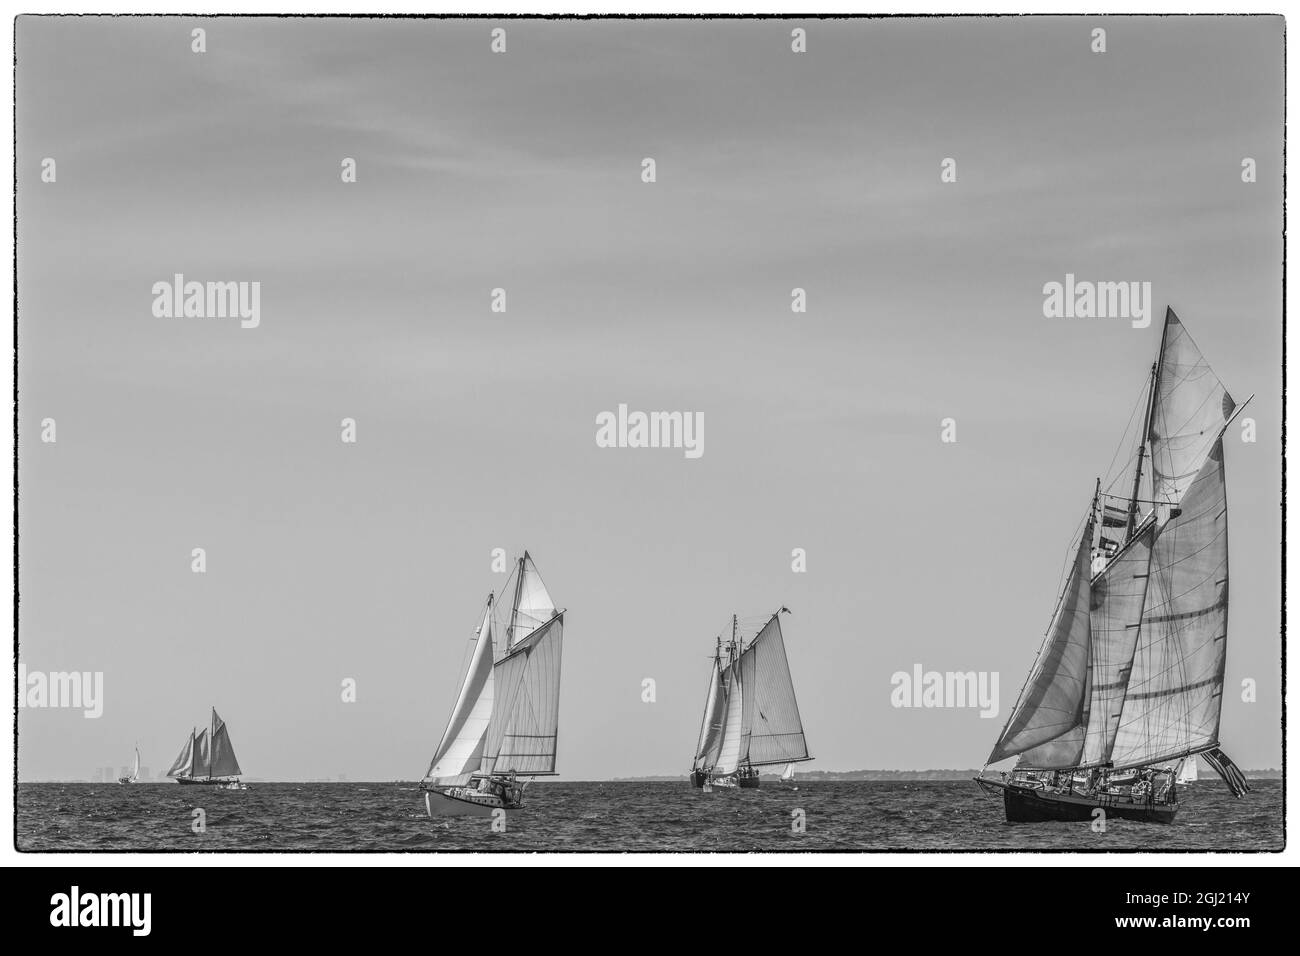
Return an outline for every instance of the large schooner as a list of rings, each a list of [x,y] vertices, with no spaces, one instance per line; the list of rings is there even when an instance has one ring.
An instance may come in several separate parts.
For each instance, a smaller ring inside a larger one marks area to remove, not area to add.
[[[1146,388],[1145,415],[1138,437],[1131,491],[1125,496],[1103,493],[1099,478],[1052,622],[1015,707],[984,766],[1018,756],[1014,769],[995,778],[981,773],[975,780],[986,792],[1002,795],[1008,822],[1091,821],[1099,807],[1106,815],[1149,822],[1172,823],[1178,809],[1178,772],[1199,753],[1239,797],[1249,790],[1243,774],[1219,748],[1219,731],[1228,627],[1228,538],[1223,433],[1240,411],[1173,310],[1167,309],[1159,352]]]
[[[221,789],[238,790],[247,790],[248,786],[238,779],[241,770],[233,749],[225,723],[212,709],[210,728],[192,730],[178,756],[167,774],[180,784],[193,785],[211,785]]]
[[[714,786],[750,788],[759,787],[759,767],[787,763],[792,778],[792,764],[810,759],[789,668],[779,616],[789,611],[783,607],[771,615],[747,647],[739,636],[737,618],[733,616],[731,639],[725,643],[719,635],[712,664],[705,708],[690,776],[692,784],[699,789]]]
[[[513,598],[507,613],[498,619],[498,607],[491,593],[473,640],[455,704],[420,788],[424,793],[429,816],[491,816],[496,810],[512,810],[521,807],[527,778],[555,773],[564,611],[556,608],[529,554],[525,550],[502,591],[513,586]]]

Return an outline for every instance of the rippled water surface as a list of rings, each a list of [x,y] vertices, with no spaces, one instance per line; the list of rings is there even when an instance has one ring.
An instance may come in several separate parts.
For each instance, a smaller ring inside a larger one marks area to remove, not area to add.
[[[1236,800],[1219,781],[1205,781],[1192,788],[1173,826],[1111,820],[1105,833],[1093,833],[1088,823],[1006,824],[1000,802],[982,794],[972,782],[800,782],[797,789],[765,781],[763,789],[702,792],[683,783],[536,783],[529,788],[526,807],[509,815],[505,833],[492,833],[490,820],[478,818],[428,819],[419,792],[410,783],[253,783],[251,791],[223,791],[173,785],[21,784],[18,793],[17,845],[23,850],[166,851],[756,851],[779,852],[990,849],[1114,850],[1118,849],[1258,851],[1283,849],[1282,782],[1262,779],[1244,799]],[[192,833],[195,808],[204,810],[205,833]]]

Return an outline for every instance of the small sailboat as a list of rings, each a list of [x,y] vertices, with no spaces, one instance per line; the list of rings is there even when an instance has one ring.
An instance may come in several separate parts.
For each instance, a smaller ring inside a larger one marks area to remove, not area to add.
[[[794,763],[787,763],[780,777],[781,782],[791,784],[793,784],[795,780],[795,768]]]
[[[179,784],[190,785],[207,785],[230,790],[247,790],[248,786],[238,779],[241,771],[231,743],[226,725],[213,708],[209,728],[192,730],[178,756],[167,774]]]
[[[760,767],[810,760],[789,668],[780,621],[780,613],[790,613],[783,607],[770,617],[747,647],[738,635],[738,619],[733,615],[731,639],[725,645],[719,635],[713,659],[706,702],[690,778],[694,787],[704,789],[709,782],[716,787],[758,788]]]
[[[127,776],[118,777],[118,783],[122,785],[133,784],[138,781],[139,777],[141,763],[140,758],[140,753],[137,745],[134,750],[134,762],[132,772]]]
[[[1198,781],[1198,762],[1195,754],[1185,758],[1179,766],[1176,781],[1178,785],[1187,785]]]
[[[1228,559],[1227,504],[1223,433],[1241,410],[1220,382],[1174,311],[1169,308],[1146,392],[1146,415],[1137,438],[1133,479],[1129,495],[1103,494],[1099,479],[1054,616],[1029,677],[985,766],[1018,755],[1017,766],[997,779],[980,774],[975,780],[985,792],[1002,796],[1008,822],[1089,821],[1099,807],[1109,816],[1171,824],[1179,808],[1176,765],[1193,766],[1199,753],[1238,797],[1250,790],[1242,773],[1220,748],[1219,733],[1228,630]]]
[[[455,704],[421,785],[428,816],[492,816],[495,811],[520,809],[527,783],[519,778],[555,774],[564,610],[556,608],[528,551],[524,551],[503,591],[513,585],[513,598],[508,611],[498,619],[498,607],[491,593],[471,645]]]

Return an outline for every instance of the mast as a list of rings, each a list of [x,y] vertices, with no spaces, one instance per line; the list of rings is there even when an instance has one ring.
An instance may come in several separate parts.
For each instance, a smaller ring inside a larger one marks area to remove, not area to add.
[[[506,648],[508,652],[513,639],[521,594],[527,556],[527,550],[518,560],[516,572],[516,581],[511,613],[506,636]]]
[[[1143,463],[1149,438],[1155,401],[1155,392],[1157,384],[1158,362],[1153,362],[1151,367],[1146,409],[1143,428],[1140,439],[1131,496],[1126,533],[1126,541],[1132,538],[1137,522],[1138,499]]]

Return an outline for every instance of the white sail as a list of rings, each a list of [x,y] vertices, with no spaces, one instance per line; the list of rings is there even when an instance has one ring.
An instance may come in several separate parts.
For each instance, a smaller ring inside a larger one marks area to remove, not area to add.
[[[1090,687],[1090,557],[1093,523],[1088,521],[1081,538],[1066,586],[1058,604],[1055,616],[1030,678],[987,762],[992,763],[1023,753],[1021,765],[1051,769],[1077,766],[1082,758],[1084,735],[1087,724]]]
[[[495,705],[489,725],[482,768],[483,772],[551,773],[555,768],[558,731],[558,711],[563,629],[563,614],[559,614],[519,643],[495,667]]]
[[[238,776],[241,771],[230,740],[227,727],[224,722],[213,709],[212,714],[212,738],[210,767],[208,772],[213,776]]]
[[[712,766],[719,756],[722,740],[726,709],[726,700],[722,688],[722,673],[719,659],[715,656],[710,674],[710,680],[705,709],[693,764],[696,769],[705,769]]]
[[[737,770],[741,755],[741,745],[743,734],[743,690],[739,661],[735,661],[728,666],[724,675],[724,690],[727,703],[719,754],[712,772],[721,775],[731,774]]]
[[[787,763],[781,775],[780,779],[783,781],[793,781],[795,778],[795,767],[794,763]]]
[[[563,632],[563,618],[562,614],[531,633],[519,647],[527,647],[527,661],[520,680],[518,693],[507,729],[496,757],[496,766],[499,771],[513,770],[520,773],[551,773],[555,769],[558,729],[560,676]]]
[[[206,728],[195,735],[193,751],[194,757],[191,772],[191,776],[200,777],[210,775],[208,730]]]
[[[431,761],[425,780],[447,785],[464,785],[480,768],[494,701],[492,602],[489,598],[482,621],[472,642],[472,647],[458,696],[440,742]]]
[[[1088,721],[1083,753],[1083,765],[1101,765],[1110,760],[1128,685],[1140,628],[1148,578],[1148,569],[1154,525],[1147,523],[1092,583],[1090,604],[1091,656],[1091,681]]]
[[[740,671],[743,694],[741,725],[741,762],[756,766],[808,759],[808,751],[789,667],[778,613],[773,616],[740,656]]]
[[[193,731],[188,735],[181,751],[166,775],[170,777],[186,777],[191,776],[194,748],[195,736]]]
[[[1198,473],[1235,407],[1235,403],[1213,371],[1173,310],[1168,308],[1157,372],[1157,388],[1151,416],[1150,432],[1153,496],[1159,502],[1174,504],[1180,502]]]
[[[1222,443],[1216,440],[1204,465],[1181,499],[1178,513],[1158,529],[1151,557],[1146,606],[1111,759],[1117,768],[1144,765],[1217,745],[1226,655],[1228,600],[1228,557],[1227,512]]]
[[[140,755],[138,746],[134,748],[134,760],[132,772],[130,776],[131,781],[134,782],[139,779],[140,769]]]
[[[511,649],[517,646],[538,628],[545,624],[556,614],[557,610],[530,556],[526,551],[519,564],[515,598],[507,638],[507,648]]]
[[[1180,765],[1176,779],[1177,784],[1185,784],[1198,781],[1198,762],[1195,755],[1188,756]]]

